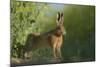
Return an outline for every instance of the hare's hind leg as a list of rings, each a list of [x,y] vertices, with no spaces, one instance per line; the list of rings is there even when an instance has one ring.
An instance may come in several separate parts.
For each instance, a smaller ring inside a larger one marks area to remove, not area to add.
[[[32,59],[32,51],[28,52],[25,52],[24,56],[26,60],[27,59]]]

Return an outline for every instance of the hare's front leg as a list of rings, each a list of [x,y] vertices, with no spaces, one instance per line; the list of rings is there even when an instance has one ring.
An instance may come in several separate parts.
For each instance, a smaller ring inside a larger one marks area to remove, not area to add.
[[[54,58],[57,58],[57,54],[56,45],[55,43],[53,46],[53,54]]]
[[[58,47],[57,50],[58,55],[57,53],[58,57],[58,58],[62,59],[61,47]]]
[[[57,54],[60,59],[62,59],[61,47],[62,45],[62,37],[63,36],[59,37],[57,45]]]

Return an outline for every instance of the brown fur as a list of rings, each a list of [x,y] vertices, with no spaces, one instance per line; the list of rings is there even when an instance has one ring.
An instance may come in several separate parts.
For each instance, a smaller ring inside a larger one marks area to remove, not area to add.
[[[33,50],[33,49],[37,49],[41,47],[51,47],[53,50],[53,54],[56,59],[57,57],[61,58],[61,48],[63,40],[64,24],[63,26],[63,13],[58,12],[57,17],[57,22],[56,20],[57,24],[57,27],[54,29],[50,31],[43,34],[37,33],[32,33],[28,35],[24,49],[25,53],[27,53]]]

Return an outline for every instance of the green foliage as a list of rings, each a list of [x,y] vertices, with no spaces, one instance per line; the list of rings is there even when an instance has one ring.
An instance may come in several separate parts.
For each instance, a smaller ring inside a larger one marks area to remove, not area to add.
[[[12,56],[16,56],[17,58],[18,47],[16,46],[20,45],[24,45],[28,34],[32,32],[41,32],[45,29],[42,27],[46,27],[44,25],[48,23],[49,23],[48,20],[48,18],[46,18],[45,13],[47,10],[50,10],[47,4],[34,3],[30,2],[25,2],[15,1],[11,1],[11,45],[12,51],[11,49],[12,53]],[[46,19],[45,21],[43,20]],[[21,44],[18,44],[19,43]]]

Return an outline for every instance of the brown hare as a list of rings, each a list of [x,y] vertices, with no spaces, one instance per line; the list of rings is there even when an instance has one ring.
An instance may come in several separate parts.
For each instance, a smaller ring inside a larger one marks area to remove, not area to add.
[[[65,31],[64,28],[64,23],[63,25],[64,20],[63,17],[63,13],[59,12],[57,14],[56,24],[57,24],[55,29],[52,30],[48,32],[42,34],[38,33],[30,33],[27,37],[27,38],[24,48],[25,57],[27,57],[28,54],[29,56],[28,52],[29,54],[32,50],[37,49],[41,47],[51,47],[53,51],[53,54],[54,58],[61,58],[62,57],[61,54],[61,48],[63,41],[63,35]]]

